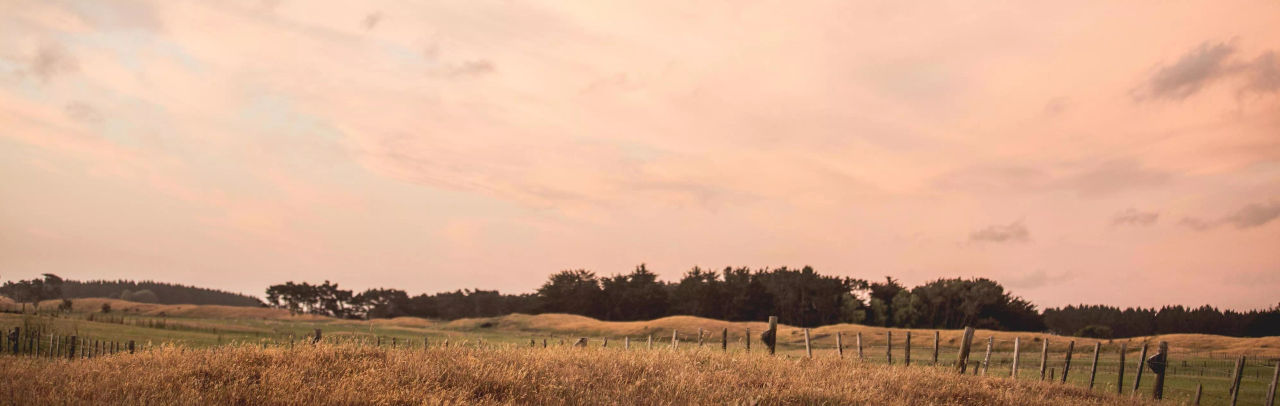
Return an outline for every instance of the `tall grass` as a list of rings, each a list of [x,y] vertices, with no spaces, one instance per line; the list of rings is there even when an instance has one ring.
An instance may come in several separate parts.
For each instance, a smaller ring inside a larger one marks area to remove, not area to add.
[[[15,404],[606,404],[751,404],[1024,405],[1130,404],[1134,401],[1067,385],[955,375],[942,370],[886,366],[835,359],[791,359],[765,356],[757,353],[721,353],[717,351],[621,350],[617,348],[442,347],[398,349],[323,344],[263,349],[247,345],[195,350],[169,346],[142,353],[73,361],[8,358],[0,359],[0,399]]]

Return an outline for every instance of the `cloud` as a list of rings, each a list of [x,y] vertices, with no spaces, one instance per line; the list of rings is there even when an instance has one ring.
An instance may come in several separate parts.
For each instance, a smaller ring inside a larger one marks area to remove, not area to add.
[[[1150,169],[1131,159],[1109,161],[1087,169],[1063,180],[1063,185],[1073,189],[1082,196],[1097,196],[1108,195],[1129,190],[1145,188],[1164,184],[1171,176],[1167,173]]]
[[[1182,100],[1197,93],[1214,82],[1237,77],[1242,83],[1238,90],[1239,94],[1253,93],[1262,94],[1274,93],[1280,90],[1280,64],[1274,51],[1267,51],[1246,62],[1230,60],[1237,54],[1237,49],[1233,44],[1224,42],[1215,44],[1206,42],[1184,54],[1176,63],[1158,69],[1149,80],[1134,93],[1138,99],[1155,99]]]
[[[475,59],[457,63],[446,64],[432,71],[433,75],[452,78],[478,76],[490,73],[495,71],[495,66],[490,60],[484,59]]]
[[[370,30],[374,28],[379,24],[382,19],[382,15],[381,12],[375,12],[370,14],[369,14],[363,19],[362,24],[366,30]]]
[[[1187,216],[1180,220],[1178,224],[1192,229],[1198,231],[1205,231],[1216,227],[1217,223],[1196,217]]]
[[[1057,173],[1047,170],[1029,166],[975,166],[951,171],[936,177],[932,182],[933,187],[948,190],[963,190],[982,194],[999,193],[1026,193],[1053,190],[1068,190],[1087,197],[1101,196],[1162,185],[1172,177],[1169,173],[1149,168],[1132,159],[1119,159],[1097,163],[1067,165],[1066,170]]]
[[[1186,53],[1174,64],[1160,68],[1148,81],[1145,87],[1145,97],[1176,100],[1182,100],[1200,91],[1205,85],[1226,75],[1231,68],[1227,65],[1227,60],[1236,50],[1233,45],[1226,43],[1211,44],[1207,42]]]
[[[1065,97],[1055,97],[1047,102],[1044,108],[1045,115],[1056,115],[1064,113],[1072,107],[1072,99]]]
[[[66,73],[76,72],[79,68],[78,61],[58,44],[44,44],[38,48],[31,60],[28,67],[29,71],[34,74],[43,82],[47,82],[56,76]]]
[[[1280,201],[1273,201],[1265,203],[1254,203],[1246,205],[1235,212],[1215,221],[1210,221],[1195,217],[1184,217],[1179,224],[1197,231],[1206,231],[1225,224],[1230,224],[1239,229],[1258,227],[1268,223],[1280,216]]]
[[[74,101],[64,106],[64,111],[66,115],[76,121],[88,123],[94,123],[102,121],[102,114],[94,107],[84,102]]]
[[[982,242],[1006,243],[1021,242],[1027,242],[1031,239],[1029,231],[1020,219],[1008,225],[994,225],[972,232],[969,237],[969,241]]]
[[[1241,93],[1251,92],[1260,94],[1267,93],[1274,93],[1280,90],[1280,60],[1274,51],[1269,51],[1258,56],[1251,62],[1246,65],[1244,70],[1247,77],[1246,83],[1240,90]]]
[[[1069,272],[1063,272],[1055,274],[1051,274],[1041,269],[1037,269],[1026,273],[1005,278],[1005,285],[1011,288],[1034,289],[1069,280],[1074,276]]]
[[[1272,201],[1272,202],[1261,204],[1250,204],[1243,207],[1234,213],[1222,219],[1223,222],[1231,224],[1240,229],[1262,226],[1280,216],[1280,201]]]
[[[1134,208],[1129,208],[1116,214],[1112,219],[1111,224],[1115,226],[1131,225],[1132,226],[1149,226],[1157,222],[1160,214],[1156,212],[1146,212],[1140,211]]]

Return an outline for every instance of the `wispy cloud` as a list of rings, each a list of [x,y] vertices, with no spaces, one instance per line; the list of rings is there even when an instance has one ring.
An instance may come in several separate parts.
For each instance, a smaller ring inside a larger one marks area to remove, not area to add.
[[[1116,214],[1112,217],[1111,224],[1114,226],[1149,226],[1154,224],[1158,221],[1159,213],[1155,212],[1151,212],[1141,211],[1134,208],[1128,208]]]
[[[1006,243],[1021,243],[1030,241],[1030,232],[1021,220],[1005,225],[992,225],[975,231],[970,234],[969,240],[975,242]]]
[[[1139,99],[1184,100],[1216,82],[1232,78],[1239,78],[1241,82],[1237,91],[1242,94],[1251,93],[1263,94],[1275,92],[1280,89],[1280,64],[1274,51],[1266,51],[1251,60],[1241,60],[1234,58],[1239,52],[1233,41],[1214,43],[1206,42],[1189,51],[1174,63],[1160,68],[1133,94]]]

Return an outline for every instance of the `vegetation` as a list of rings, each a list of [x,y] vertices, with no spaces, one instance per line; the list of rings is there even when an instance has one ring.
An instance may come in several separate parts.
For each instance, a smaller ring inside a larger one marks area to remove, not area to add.
[[[1159,334],[1192,333],[1250,337],[1280,336],[1280,304],[1271,309],[1240,312],[1229,310],[1222,311],[1206,305],[1192,310],[1182,306],[1166,306],[1159,309],[1131,308],[1122,309],[1103,305],[1085,305],[1046,309],[1043,314],[1044,323],[1052,330],[1058,332],[1083,332],[1092,326],[1091,332],[1098,332],[1097,327],[1106,327],[1114,337],[1146,336]]]
[[[131,356],[116,356],[77,361],[76,368],[66,368],[67,361],[16,359],[0,363],[0,394],[20,403],[45,404],[597,404],[821,404],[958,405],[1021,404],[1025,405],[1134,404],[1130,399],[1070,386],[1028,381],[961,376],[929,368],[906,368],[842,361],[832,358],[794,361],[767,358],[759,353],[723,353],[712,351],[622,351],[616,348],[541,348],[460,346],[389,350],[385,347],[322,344],[262,349],[250,345],[191,351],[168,347]]]
[[[602,277],[588,270],[571,270],[555,273],[534,293],[512,295],[483,290],[463,290],[411,296],[403,290],[379,288],[358,292],[342,289],[335,283],[288,282],[267,287],[265,304],[254,297],[208,289],[146,281],[67,281],[48,273],[41,279],[4,283],[0,294],[32,306],[48,299],[92,297],[118,298],[140,303],[251,306],[266,305],[292,313],[350,319],[411,317],[451,320],[512,314],[570,313],[611,321],[649,320],[674,315],[687,315],[733,321],[760,321],[773,314],[791,324],[804,327],[848,323],[887,327],[929,329],[955,329],[968,326],[1003,331],[1041,331],[1095,338],[1119,338],[1177,333],[1190,333],[1253,337],[1280,335],[1280,305],[1270,309],[1241,312],[1203,306],[1192,310],[1179,305],[1152,309],[1080,305],[1038,311],[1033,304],[1005,290],[998,282],[988,279],[939,279],[909,288],[889,276],[879,282],[823,275],[810,267],[761,269],[725,268],[718,272],[694,267],[675,283],[661,281],[642,264],[630,273]],[[56,306],[66,310],[68,302]]]

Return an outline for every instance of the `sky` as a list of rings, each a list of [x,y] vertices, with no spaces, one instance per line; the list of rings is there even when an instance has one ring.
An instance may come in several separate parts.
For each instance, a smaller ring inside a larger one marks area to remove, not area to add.
[[[1280,299],[1280,2],[1046,1],[817,1],[659,0],[638,2],[445,0],[414,2],[0,0],[0,280],[25,279],[49,272],[71,279],[148,279],[261,295],[270,283],[331,280],[346,288],[391,287],[415,293],[474,288],[531,293],[555,271],[583,268],[605,275],[628,272],[641,262],[670,282],[692,268],[812,266],[821,273],[877,280],[889,275],[911,286],[940,278],[987,277],[1042,307],[1091,302],[1120,306],[1203,305],[1237,309],[1272,308]]]

